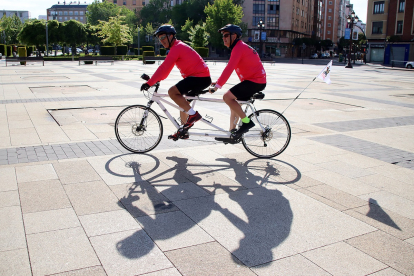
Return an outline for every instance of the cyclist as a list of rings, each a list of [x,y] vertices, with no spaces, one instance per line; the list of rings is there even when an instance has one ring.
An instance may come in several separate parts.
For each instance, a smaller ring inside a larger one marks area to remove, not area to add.
[[[178,138],[187,139],[188,135],[187,130],[202,118],[200,114],[192,108],[187,100],[182,95],[194,96],[196,92],[206,89],[211,83],[210,73],[206,64],[199,54],[192,48],[175,37],[176,32],[173,26],[169,25],[161,25],[154,34],[165,48],[170,50],[168,54],[163,62],[148,81],[141,86],[141,91],[149,88],[159,81],[166,79],[175,65],[179,69],[183,79],[169,89],[168,93],[171,99],[187,113],[180,112],[181,119],[184,124],[182,129],[180,129],[174,134],[167,138],[177,140]]]
[[[214,87],[210,89],[210,93],[214,93],[218,89],[222,88],[229,78],[234,70],[235,70],[241,82],[231,88],[224,94],[223,99],[229,107],[231,111],[230,120],[230,130],[231,134],[230,139],[233,142],[237,142],[240,137],[255,125],[246,115],[236,100],[247,101],[257,92],[264,90],[266,86],[266,73],[257,52],[251,47],[240,40],[242,34],[242,30],[238,25],[228,24],[217,31],[222,34],[223,44],[231,50],[230,60],[217,81],[213,83]],[[242,124],[238,130],[235,129],[239,117],[242,121]],[[215,138],[221,141],[227,141],[229,138]]]

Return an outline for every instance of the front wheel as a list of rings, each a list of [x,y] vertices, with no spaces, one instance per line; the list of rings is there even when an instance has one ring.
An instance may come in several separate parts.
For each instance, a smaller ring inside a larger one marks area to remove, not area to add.
[[[121,111],[116,120],[115,125],[115,132],[118,142],[126,149],[135,153],[144,153],[150,151],[156,147],[161,140],[163,133],[163,126],[159,116],[155,111],[142,105],[133,105],[135,106],[130,106]]]
[[[255,126],[243,135],[242,142],[246,150],[251,154],[259,158],[270,158],[281,154],[287,147],[290,141],[291,135],[291,131],[289,123],[283,115],[273,110],[264,109],[262,110],[256,111],[256,117],[253,113],[249,117],[255,124]],[[264,131],[260,126],[261,124],[264,129]],[[258,119],[261,123],[259,125]]]

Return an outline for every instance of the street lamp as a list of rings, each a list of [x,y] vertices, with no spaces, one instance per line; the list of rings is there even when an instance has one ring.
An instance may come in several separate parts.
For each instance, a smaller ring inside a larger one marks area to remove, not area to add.
[[[260,19],[257,25],[257,26],[260,30],[259,36],[260,46],[260,57],[262,57],[262,29],[265,28],[265,25],[263,21],[261,20],[263,19]]]
[[[352,64],[351,63],[351,55],[353,36],[352,38],[353,32],[354,23],[355,24],[357,23],[359,19],[358,16],[356,16],[354,11],[352,11],[351,15],[348,15],[347,20],[349,29],[351,30],[350,39],[349,54],[348,59],[348,63],[345,68],[353,68]]]

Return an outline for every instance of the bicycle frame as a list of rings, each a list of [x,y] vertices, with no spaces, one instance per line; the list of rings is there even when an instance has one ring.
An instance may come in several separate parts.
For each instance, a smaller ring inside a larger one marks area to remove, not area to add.
[[[171,122],[178,130],[180,126],[173,116],[170,113],[163,103],[164,103],[176,109],[185,112],[182,108],[175,104],[165,99],[165,98],[169,98],[169,94],[162,94],[158,93],[159,84],[157,84],[154,92],[146,107],[150,108],[155,101],[161,109]],[[202,122],[219,131],[224,133],[223,134],[203,132],[197,132],[189,131],[189,134],[193,136],[223,137],[225,138],[229,137],[231,133],[228,131],[223,129],[218,126],[207,120],[203,117],[199,122]],[[224,99],[210,98],[205,98],[197,96],[194,97],[190,96],[184,96],[185,99],[189,99],[193,100],[191,104],[193,109],[197,101],[204,101],[209,102],[224,103]],[[263,133],[265,129],[257,119],[256,110],[254,106],[252,101],[238,101],[238,103],[242,105],[246,105],[244,112],[247,114],[249,108],[256,118],[256,120],[259,124]],[[245,137],[251,137],[258,136],[261,134],[247,133],[246,132]],[[148,110],[144,114],[144,120],[147,116]],[[239,122],[240,124],[240,117]]]

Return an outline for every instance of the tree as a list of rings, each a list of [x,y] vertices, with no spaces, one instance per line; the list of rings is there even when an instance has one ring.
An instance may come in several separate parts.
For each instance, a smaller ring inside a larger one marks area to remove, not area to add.
[[[187,19],[185,23],[181,28],[181,30],[180,32],[177,28],[177,36],[180,40],[184,41],[188,41],[189,39],[189,32],[193,26],[193,20]]]
[[[98,26],[92,26],[92,25],[88,23],[85,25],[86,35],[86,41],[87,45],[91,44],[96,45],[94,44],[99,44],[101,40],[98,36],[98,32],[100,31],[100,27]]]
[[[191,27],[189,31],[188,30],[189,36],[189,42],[190,46],[194,48],[197,47],[203,47],[207,45],[208,43],[209,33],[206,32],[205,29],[206,24],[204,22],[202,25],[198,25],[198,23],[195,27]]]
[[[171,18],[171,1],[169,0],[151,0],[148,4],[143,7],[140,12],[139,17],[141,19],[141,23],[145,26],[149,23],[151,23],[157,26],[170,20]]]
[[[217,31],[222,27],[227,24],[231,24],[240,25],[243,14],[243,10],[241,6],[233,4],[232,0],[215,0],[213,5],[209,4],[207,5],[204,10],[207,16],[206,23],[206,31],[211,34],[210,41],[213,46],[224,48],[221,36]]]
[[[102,42],[107,44],[111,44],[116,46],[123,45],[131,41],[132,37],[128,26],[124,24],[123,20],[125,19],[125,16],[118,15],[110,18],[108,22],[102,21],[101,20],[98,26],[102,29],[97,33],[98,37],[102,38]]]
[[[99,21],[109,21],[110,17],[114,17],[118,15],[126,16],[124,20],[129,27],[132,28],[138,24],[138,18],[134,12],[125,7],[120,7],[114,4],[107,1],[99,2],[95,0],[92,4],[88,5],[87,10],[88,10],[87,17],[88,23],[94,26],[99,24]]]
[[[62,41],[68,44],[72,47],[72,53],[73,55],[76,51],[76,46],[86,42],[87,36],[86,29],[84,25],[80,22],[75,20],[70,20],[66,22],[65,22],[62,33],[64,34]]]
[[[41,46],[39,45],[44,45],[46,42],[46,32],[45,21],[43,20],[33,20],[31,21],[27,21],[18,35],[18,39],[24,44],[29,45],[35,45],[38,50]]]
[[[19,43],[18,39],[18,35],[23,27],[23,24],[19,18],[14,14],[13,16],[9,17],[3,16],[0,21],[0,29],[5,40],[6,45],[7,44],[15,44]]]

